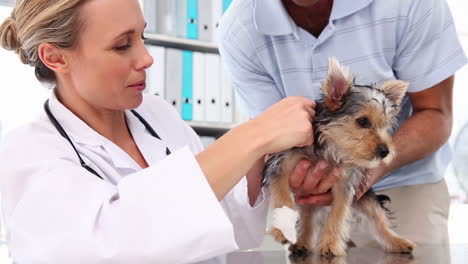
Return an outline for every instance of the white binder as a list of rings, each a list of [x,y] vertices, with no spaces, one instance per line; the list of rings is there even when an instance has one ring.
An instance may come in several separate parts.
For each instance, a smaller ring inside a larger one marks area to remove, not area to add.
[[[193,55],[193,121],[205,121],[205,108],[206,103],[205,94],[205,85],[206,87],[205,80],[206,76],[205,71],[206,66],[205,59],[205,54],[198,52],[194,52]]]
[[[144,0],[143,8],[145,20],[146,20],[147,24],[145,31],[145,32],[152,33],[156,33],[156,15],[157,9],[155,0]]]
[[[205,54],[206,65],[205,76],[206,88],[205,92],[206,110],[205,114],[207,122],[221,122],[221,103],[220,105],[221,97],[221,84],[220,59],[219,55],[215,54]]]
[[[222,90],[221,97],[221,121],[224,123],[233,123],[234,111],[233,90],[228,73],[224,67],[222,67],[221,70],[221,86]]]
[[[176,0],[176,11],[175,15],[176,31],[176,36],[180,38],[187,38],[187,9],[187,0]],[[156,0],[151,0],[154,1]],[[168,0],[163,0],[166,1]]]
[[[205,149],[206,148],[208,147],[216,141],[216,138],[215,137],[207,136],[200,136],[200,139]]]
[[[165,98],[169,103],[175,107],[177,111],[181,114],[182,85],[182,50],[167,48],[166,51],[166,65],[165,70],[166,68],[165,83],[166,81],[165,90]]]
[[[235,91],[234,94],[234,124],[238,125],[248,121],[250,121],[248,120],[255,117],[250,117],[248,116],[242,111],[238,102],[238,96]]]
[[[199,0],[198,3],[198,39],[204,41],[211,41],[212,39],[212,2],[217,0],[213,0],[205,1]]]
[[[146,85],[147,83],[146,91],[147,93],[160,96],[164,98],[165,94],[165,63],[166,52],[164,47],[155,46],[151,45],[146,45],[147,50],[153,58],[154,63],[151,67],[146,70]]]
[[[170,0],[171,1],[165,0],[152,0],[156,2],[156,33],[172,36],[177,36],[176,16],[177,12],[176,1]]]
[[[211,34],[212,32],[211,41],[214,42],[218,42],[218,26],[223,14],[223,1],[221,0],[212,0],[212,22],[211,20],[212,25],[211,27],[212,29]]]

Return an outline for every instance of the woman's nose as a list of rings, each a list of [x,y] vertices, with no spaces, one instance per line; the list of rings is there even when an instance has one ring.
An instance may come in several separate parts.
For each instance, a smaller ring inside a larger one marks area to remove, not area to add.
[[[142,45],[142,52],[140,56],[141,56],[138,62],[138,69],[146,69],[152,66],[154,59],[153,58],[144,45]]]

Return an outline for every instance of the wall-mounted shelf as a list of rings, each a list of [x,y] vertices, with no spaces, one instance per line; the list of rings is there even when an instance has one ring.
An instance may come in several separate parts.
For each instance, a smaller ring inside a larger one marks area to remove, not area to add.
[[[213,123],[206,122],[186,121],[199,135],[212,136],[218,138],[225,134],[227,132],[231,129],[237,125],[233,124]]]
[[[146,40],[145,43],[158,46],[161,46],[178,49],[194,51],[209,53],[219,53],[216,43],[197,40],[187,39],[164,35],[151,33],[145,33]]]

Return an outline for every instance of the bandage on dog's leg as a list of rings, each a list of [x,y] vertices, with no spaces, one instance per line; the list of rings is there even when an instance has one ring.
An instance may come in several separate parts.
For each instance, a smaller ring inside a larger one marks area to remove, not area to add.
[[[273,208],[273,221],[272,225],[274,230],[275,228],[281,232],[281,236],[279,233],[275,239],[284,244],[286,239],[286,243],[295,243],[297,240],[296,235],[296,231],[295,227],[298,219],[298,214],[295,210],[290,208],[286,206],[281,207],[283,208]],[[278,240],[277,237],[281,239]]]
[[[296,225],[298,218],[298,214],[295,210],[295,203],[292,196],[289,185],[289,177],[300,158],[300,156],[290,153],[284,160],[279,171],[281,175],[275,175],[271,182],[271,192],[273,208],[273,221],[271,229],[268,233],[273,236],[275,240],[283,244],[294,244],[296,241]]]

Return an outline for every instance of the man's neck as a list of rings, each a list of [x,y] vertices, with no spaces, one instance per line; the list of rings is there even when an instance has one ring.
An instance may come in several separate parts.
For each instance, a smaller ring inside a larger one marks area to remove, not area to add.
[[[330,17],[332,9],[333,4],[333,0],[321,0],[314,4],[310,6],[300,6],[296,4],[291,0],[282,0],[283,4],[289,15],[295,23],[298,26],[302,28],[310,33],[316,37],[318,37],[323,30],[328,24]]]

